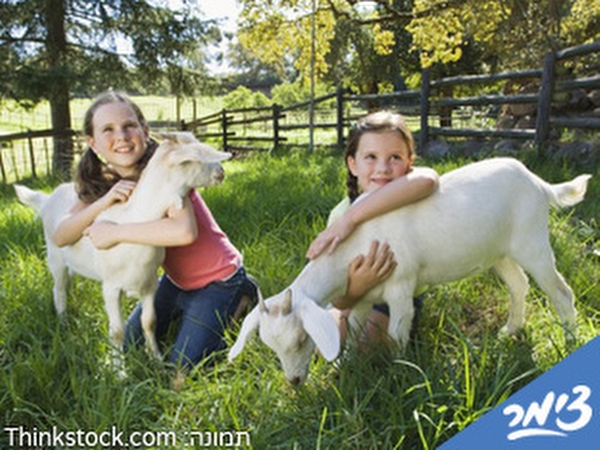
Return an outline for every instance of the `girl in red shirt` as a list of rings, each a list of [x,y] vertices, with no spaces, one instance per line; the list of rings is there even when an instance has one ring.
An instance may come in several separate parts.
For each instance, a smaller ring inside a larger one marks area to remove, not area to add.
[[[123,242],[166,247],[166,256],[163,265],[165,273],[162,277],[155,298],[157,339],[161,341],[174,318],[180,318],[178,331],[168,359],[184,375],[189,369],[224,346],[223,338],[224,330],[234,316],[240,313],[249,297],[256,297],[256,288],[245,272],[240,253],[220,228],[197,191],[193,189],[183,203],[183,208],[171,207],[163,218],[152,222],[117,224],[106,222],[92,223],[99,214],[114,203],[127,201],[133,190],[141,172],[153,154],[157,145],[149,136],[149,127],[139,107],[123,94],[108,92],[98,97],[87,111],[84,122],[84,130],[88,147],[77,168],[77,185],[79,200],[56,230],[52,240],[59,246],[73,244],[85,234],[89,237],[97,248],[108,248]],[[144,340],[141,323],[141,305],[137,305],[127,322],[125,346],[141,346]]]

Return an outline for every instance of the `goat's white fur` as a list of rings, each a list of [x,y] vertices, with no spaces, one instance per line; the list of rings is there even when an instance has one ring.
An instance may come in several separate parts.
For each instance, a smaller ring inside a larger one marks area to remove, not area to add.
[[[123,243],[106,250],[97,250],[89,238],[84,236],[75,244],[59,248],[51,240],[58,225],[78,200],[73,182],[60,185],[52,194],[35,191],[20,185],[14,185],[19,200],[37,211],[43,222],[48,265],[54,280],[53,297],[57,313],[62,314],[66,307],[68,277],[73,272],[102,282],[102,289],[109,321],[109,335],[116,350],[114,363],[120,366],[120,353],[124,340],[124,322],[121,310],[121,293],[139,296],[142,304],[142,324],[148,349],[159,358],[160,352],[154,335],[155,315],[153,300],[157,285],[157,271],[164,258],[164,248],[145,245]],[[116,223],[128,223],[152,221],[164,217],[168,209],[174,205],[182,208],[184,198],[192,188],[220,184],[225,176],[220,162],[229,158],[231,154],[218,151],[196,140],[191,133],[181,133],[161,134],[162,141],[143,172],[128,202],[114,204],[97,216],[97,221],[110,221]]]
[[[407,343],[414,311],[412,298],[417,289],[459,279],[493,267],[507,285],[511,298],[508,321],[503,330],[513,334],[524,325],[525,297],[529,287],[525,271],[529,272],[549,297],[566,327],[573,327],[576,315],[573,292],[556,269],[548,231],[549,205],[563,207],[576,204],[583,199],[590,175],[582,175],[567,183],[551,185],[527,170],[523,164],[511,158],[496,158],[468,165],[441,176],[439,190],[426,199],[383,215],[363,224],[331,255],[324,254],[309,263],[288,288],[256,307],[245,319],[237,339],[229,353],[230,361],[241,352],[252,331],[258,329],[262,341],[277,353],[287,378],[294,383],[302,382],[307,377],[311,355],[315,344],[327,361],[336,359],[340,348],[339,334],[335,321],[323,307],[346,292],[348,264],[359,254],[367,254],[372,241],[388,242],[396,257],[397,266],[391,276],[371,291],[355,306],[350,320],[351,326],[364,324],[374,301],[385,301],[390,307],[389,334],[403,346]]]

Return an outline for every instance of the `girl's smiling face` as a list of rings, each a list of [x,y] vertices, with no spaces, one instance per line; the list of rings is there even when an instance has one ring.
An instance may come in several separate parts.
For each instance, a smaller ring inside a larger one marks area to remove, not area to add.
[[[136,164],[144,154],[146,150],[148,137],[148,128],[142,125],[132,108],[127,103],[115,102],[100,106],[95,112],[93,118],[93,136],[87,136],[88,145],[108,164],[122,177],[137,176],[136,169]]]
[[[411,171],[414,158],[410,156],[407,144],[400,133],[392,130],[388,131],[368,131],[361,136],[354,156],[348,156],[347,162],[350,172],[357,178],[359,187],[362,192],[370,192]]]

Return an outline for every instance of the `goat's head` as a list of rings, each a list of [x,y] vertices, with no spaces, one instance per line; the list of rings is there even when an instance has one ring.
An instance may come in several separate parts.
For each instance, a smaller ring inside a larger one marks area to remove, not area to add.
[[[259,303],[244,320],[238,338],[229,352],[230,361],[240,354],[248,339],[254,330],[258,329],[261,340],[268,346],[275,351],[281,363],[286,377],[292,384],[296,385],[304,382],[308,375],[311,358],[316,345],[322,356],[330,362],[337,357],[340,349],[340,337],[337,325],[331,314],[311,300],[303,298],[292,301],[292,291],[289,289],[284,292],[276,295],[264,301],[259,297]]]
[[[200,142],[189,132],[162,133],[158,136],[161,141],[156,153],[149,164],[148,170],[152,164],[159,165],[166,165],[170,168],[168,175],[173,179],[185,184],[184,188],[202,187],[220,184],[224,180],[225,174],[220,162],[231,158],[231,153],[219,151],[206,144]]]

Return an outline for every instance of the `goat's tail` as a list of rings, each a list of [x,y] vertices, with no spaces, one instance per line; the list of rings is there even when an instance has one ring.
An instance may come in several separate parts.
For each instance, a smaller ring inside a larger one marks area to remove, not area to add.
[[[550,201],[553,206],[560,207],[562,208],[572,206],[582,201],[586,193],[588,181],[593,176],[589,174],[585,174],[577,177],[570,181],[557,184],[553,184],[549,186],[551,194]]]
[[[20,202],[30,207],[39,213],[42,207],[50,195],[40,191],[36,191],[26,187],[22,185],[15,184],[14,187],[17,197]]]

